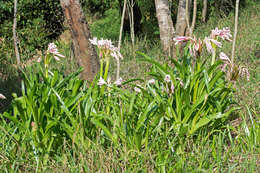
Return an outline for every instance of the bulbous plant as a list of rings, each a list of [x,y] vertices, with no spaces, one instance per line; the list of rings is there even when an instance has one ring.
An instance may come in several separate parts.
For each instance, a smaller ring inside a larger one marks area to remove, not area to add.
[[[22,71],[22,96],[13,95],[14,99],[12,103],[12,111],[9,113],[5,112],[4,116],[14,123],[18,129],[19,134],[23,134],[25,138],[19,138],[19,140],[26,140],[24,141],[20,141],[28,152],[33,151],[33,152],[38,164],[39,158],[43,158],[44,162],[48,160],[49,156],[57,152],[58,148],[60,148],[64,139],[68,138],[65,129],[66,129],[61,122],[67,119],[72,114],[76,112],[75,105],[79,99],[83,94],[80,89],[83,85],[83,81],[79,79],[78,75],[82,69],[64,78],[57,70],[51,71],[49,69],[49,64],[53,58],[60,61],[59,57],[65,57],[59,53],[55,43],[50,43],[46,55],[44,58],[44,66],[43,70],[40,64],[36,64],[39,73],[35,73],[30,67],[27,68],[28,72]]]
[[[166,123],[173,133],[179,137],[189,135],[187,136],[193,135],[200,130],[215,129],[223,126],[231,113],[238,108],[233,106],[232,97],[233,90],[232,85],[228,80],[226,80],[224,71],[219,70],[228,65],[226,62],[228,58],[223,56],[223,53],[220,54],[220,60],[216,60],[217,48],[220,48],[222,44],[219,39],[230,41],[231,34],[229,28],[224,28],[220,30],[217,28],[211,32],[211,37],[206,37],[203,42],[195,37],[178,37],[174,38],[176,45],[182,42],[186,42],[188,44],[184,49],[183,57],[179,57],[179,61],[172,59],[174,65],[174,69],[166,64],[162,65],[153,59],[139,52],[140,55],[144,57],[142,60],[153,64],[153,69],[150,75],[154,78],[149,81],[145,91],[155,98],[157,98],[157,103],[160,103],[158,110],[164,110],[164,118],[167,122]],[[211,62],[209,66],[205,65],[208,59],[203,60],[201,53],[204,46],[211,55]],[[242,74],[246,74],[248,70],[243,70]],[[235,67],[229,63],[231,69]]]

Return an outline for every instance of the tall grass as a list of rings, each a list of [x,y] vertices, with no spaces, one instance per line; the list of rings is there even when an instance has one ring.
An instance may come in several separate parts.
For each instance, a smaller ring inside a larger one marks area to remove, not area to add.
[[[163,58],[159,45],[154,41],[149,41],[144,38],[137,40],[135,47],[126,41],[123,45],[122,52],[125,58],[121,62],[121,75],[124,81],[120,87],[112,83],[103,87],[97,86],[99,75],[89,87],[78,78],[79,71],[75,71],[75,64],[71,65],[73,60],[69,45],[59,44],[59,48],[66,47],[60,52],[68,57],[65,62],[51,62],[47,77],[43,65],[35,64],[25,70],[23,74],[23,81],[20,95],[13,94],[14,99],[11,108],[0,117],[0,170],[7,172],[67,172],[256,172],[260,169],[259,152],[260,139],[259,134],[259,70],[258,65],[259,61],[253,54],[258,49],[256,31],[243,29],[238,40],[238,49],[236,63],[242,63],[250,68],[251,77],[249,82],[241,79],[231,86],[219,69],[221,62],[217,61],[213,66],[208,66],[209,63],[203,63],[208,57],[196,61],[194,66],[188,64],[190,57],[187,49],[186,54],[177,61],[172,62],[176,68],[172,68],[168,60]],[[259,15],[256,15],[260,5],[255,5],[240,16],[241,30],[244,23],[258,27]],[[217,19],[211,19],[207,25],[199,27],[196,33],[208,35],[209,29]],[[232,26],[232,16],[224,20],[217,27]],[[110,78],[115,76],[115,68],[112,61],[109,71]],[[164,79],[166,74],[170,76],[171,83]],[[229,45],[225,44],[223,49],[228,53]],[[154,84],[147,81],[152,78],[156,79]],[[233,111],[236,107],[240,107],[238,111]]]

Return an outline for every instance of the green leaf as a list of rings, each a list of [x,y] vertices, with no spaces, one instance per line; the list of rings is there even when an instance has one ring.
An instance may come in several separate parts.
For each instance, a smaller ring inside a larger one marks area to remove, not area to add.
[[[104,132],[111,140],[114,144],[117,144],[117,142],[114,138],[112,134],[106,126],[96,119],[92,118],[91,121],[91,122],[97,126],[97,127],[101,128]]]

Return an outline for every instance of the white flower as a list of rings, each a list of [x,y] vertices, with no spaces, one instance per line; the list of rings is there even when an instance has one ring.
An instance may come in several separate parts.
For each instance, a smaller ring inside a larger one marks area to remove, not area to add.
[[[229,62],[231,65],[231,62],[227,55],[223,52],[221,52],[219,58],[223,61]]]
[[[64,58],[65,56],[59,53],[57,47],[54,43],[50,43],[48,46],[48,48],[47,52],[53,54],[55,59],[58,61],[60,60],[59,57]]]
[[[164,81],[167,82],[171,82],[171,78],[170,75],[165,75]]]
[[[98,82],[98,85],[101,86],[107,84],[105,80],[101,77],[100,78]]]
[[[246,77],[248,82],[250,79],[250,74],[247,68],[245,67],[241,67],[239,71],[240,76],[242,77]]]
[[[90,43],[94,45],[98,45],[97,38],[97,37],[92,38],[94,39],[89,39]]]
[[[142,90],[138,87],[134,87],[134,90],[138,93],[142,92],[140,91]]]
[[[182,42],[185,42],[193,39],[191,37],[181,36],[177,36],[179,37],[175,37],[173,40],[177,43],[174,44],[176,45]]]
[[[115,81],[114,84],[118,86],[122,85],[122,81],[123,81],[121,77]]]
[[[155,79],[150,79],[148,82],[148,84],[155,84]]]
[[[112,51],[110,55],[116,59],[116,60],[123,59],[123,57],[119,51],[115,50],[113,52]]]
[[[119,49],[113,45],[111,40],[103,40],[105,39],[97,40],[97,39],[95,36],[93,39],[89,39],[90,43],[97,46],[100,50],[99,57],[101,57],[102,59],[103,53],[108,51],[110,55],[111,56],[115,58],[116,60],[123,59],[123,57],[119,51]]]
[[[2,94],[0,92],[0,99],[6,99],[6,97]]]

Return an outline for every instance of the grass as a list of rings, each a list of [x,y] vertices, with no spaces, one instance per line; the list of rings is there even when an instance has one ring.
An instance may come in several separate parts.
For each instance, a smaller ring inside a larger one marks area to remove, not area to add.
[[[68,141],[64,140],[62,148],[59,149],[60,154],[52,156],[46,163],[41,162],[38,164],[33,153],[28,153],[23,149],[22,144],[17,143],[12,136],[17,129],[10,123],[3,123],[6,121],[1,121],[0,134],[0,168],[1,172],[233,172],[258,172],[260,169],[260,129],[259,125],[260,119],[260,59],[255,56],[255,52],[260,49],[260,17],[259,13],[260,7],[259,3],[242,10],[240,14],[239,28],[236,52],[236,63],[244,65],[248,67],[251,75],[249,83],[242,79],[237,82],[235,86],[236,90],[235,100],[241,108],[234,116],[234,119],[229,122],[226,129],[200,134],[197,139],[189,138],[184,138],[181,144],[175,150],[170,146],[175,146],[174,141],[164,142],[163,136],[159,136],[155,139],[151,139],[150,145],[152,145],[153,150],[149,149],[137,150],[127,150],[125,146],[118,148],[111,146],[104,147],[99,143],[92,143],[91,147],[87,150],[69,145]],[[145,37],[137,39],[134,49],[128,41],[123,42],[122,53],[124,56],[121,66],[121,75],[123,79],[142,78],[147,78],[145,74],[151,66],[138,62],[138,56],[133,52],[138,51],[146,53],[150,56],[163,62],[166,62],[162,55],[158,42],[147,40]],[[234,17],[232,14],[225,19],[211,18],[208,23],[197,27],[195,34],[202,37],[209,34],[210,30],[216,26],[220,28],[228,26],[233,30],[233,21]],[[75,70],[75,65],[71,59],[66,62],[59,64],[60,68],[67,74]],[[229,55],[231,54],[231,44],[224,44],[224,52]],[[70,49],[68,45],[63,53],[70,57]],[[4,86],[2,93],[6,92],[8,88]],[[112,67],[112,77],[116,75]]]

